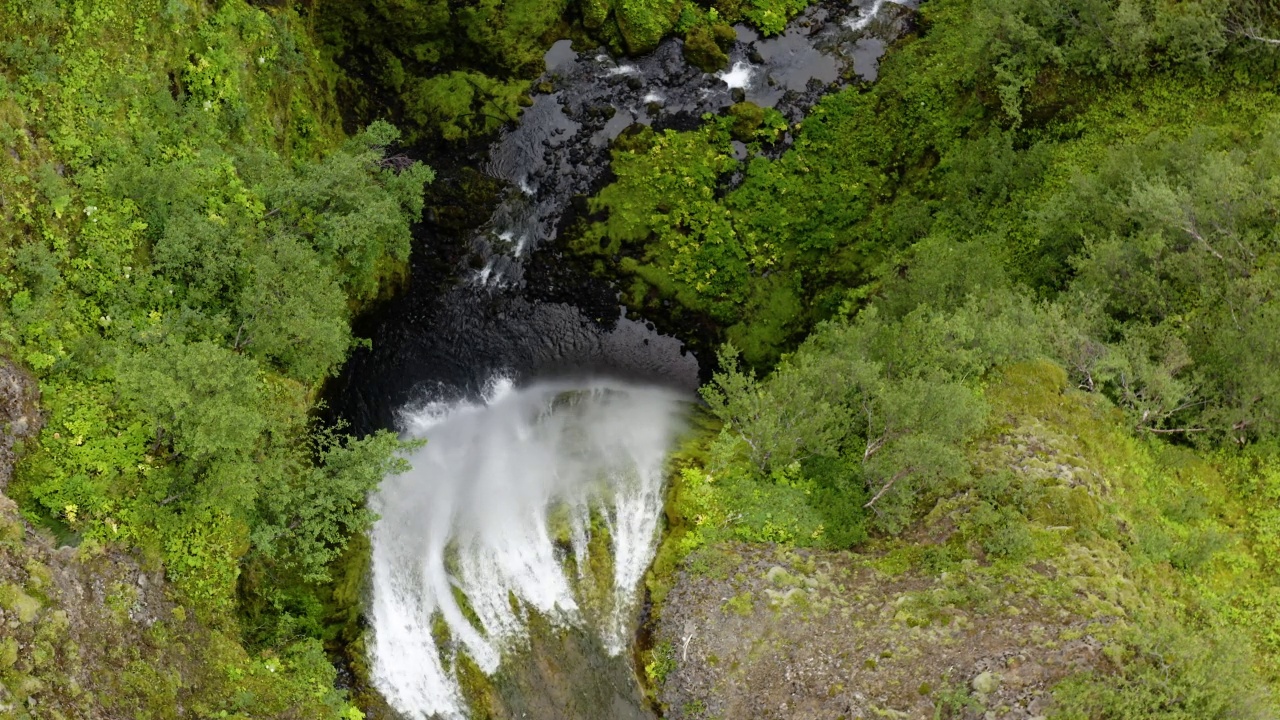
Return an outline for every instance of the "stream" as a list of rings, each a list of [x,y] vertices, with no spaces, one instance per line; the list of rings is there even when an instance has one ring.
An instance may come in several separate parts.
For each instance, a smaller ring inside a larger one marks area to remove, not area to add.
[[[609,145],[633,123],[683,130],[743,99],[780,110],[793,124],[823,95],[847,83],[874,80],[887,43],[907,29],[910,9],[887,0],[861,3],[814,5],[772,39],[740,25],[727,69],[710,75],[684,62],[681,40],[669,39],[644,57],[616,59],[601,51],[576,53],[566,39],[549,49],[540,91],[518,121],[485,147],[465,149],[439,170],[436,190],[447,198],[416,228],[410,280],[400,294],[356,327],[372,345],[356,351],[328,392],[330,411],[360,433],[388,427],[426,444],[410,452],[411,472],[388,478],[370,502],[380,517],[372,533],[370,679],[393,708],[407,718],[466,718],[471,713],[464,680],[480,672],[491,686],[486,711],[500,718],[652,718],[634,675],[629,651],[643,604],[639,587],[657,546],[666,453],[680,432],[704,368],[683,342],[619,307],[614,289],[565,258],[556,241],[566,223],[609,178]],[[464,189],[491,187],[478,204]],[[791,139],[768,151],[779,154]]]

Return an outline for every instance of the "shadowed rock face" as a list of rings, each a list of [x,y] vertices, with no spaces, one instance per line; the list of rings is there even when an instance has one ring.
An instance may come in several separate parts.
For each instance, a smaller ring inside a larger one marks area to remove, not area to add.
[[[608,657],[594,635],[576,630],[560,630],[537,623],[531,630],[530,650],[506,663],[494,679],[495,689],[494,715],[498,717],[570,720],[653,720],[655,716],[644,703],[627,655]]]
[[[37,434],[43,424],[43,420],[37,408],[39,393],[34,379],[5,359],[0,359],[0,492],[3,492],[12,476],[13,466],[16,459],[14,449],[16,443]]]
[[[411,280],[404,292],[357,329],[372,340],[372,349],[359,350],[328,390],[331,410],[361,432],[394,426],[397,408],[427,395],[443,399],[479,396],[490,377],[499,372],[522,383],[535,378],[571,374],[604,374],[691,390],[699,383],[699,364],[678,339],[662,335],[651,324],[624,318],[615,290],[564,255],[555,241],[563,225],[585,209],[584,200],[609,181],[610,142],[631,124],[679,128],[697,127],[703,113],[720,113],[741,99],[776,108],[795,123],[822,95],[850,82],[873,80],[886,43],[906,30],[911,12],[905,5],[869,1],[850,4],[817,4],[802,14],[779,36],[763,39],[747,27],[738,27],[738,40],[728,51],[730,69],[707,74],[684,61],[681,40],[671,38],[643,58],[614,59],[601,51],[575,52],[568,41],[557,42],[546,54],[547,72],[537,84],[532,106],[491,144],[432,159],[440,177],[429,191],[427,220],[417,228]],[[791,140],[789,136],[767,152],[780,154]]]

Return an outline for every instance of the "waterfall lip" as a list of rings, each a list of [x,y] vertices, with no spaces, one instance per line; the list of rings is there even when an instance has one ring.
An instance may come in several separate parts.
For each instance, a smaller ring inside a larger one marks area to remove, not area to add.
[[[464,651],[485,674],[496,672],[505,654],[527,642],[528,613],[537,612],[554,624],[592,628],[612,655],[626,648],[638,603],[637,588],[656,550],[667,451],[686,422],[690,393],[600,374],[541,377],[520,382],[507,373],[495,373],[478,396],[453,397],[442,386],[403,409],[403,436],[427,441],[405,452],[413,469],[387,478],[369,501],[379,517],[372,530],[371,657],[374,683],[397,709],[414,716],[463,717],[466,709],[449,654]],[[591,569],[593,511],[608,529],[609,577]],[[590,582],[607,594],[584,593]],[[552,517],[562,507],[564,520]]]

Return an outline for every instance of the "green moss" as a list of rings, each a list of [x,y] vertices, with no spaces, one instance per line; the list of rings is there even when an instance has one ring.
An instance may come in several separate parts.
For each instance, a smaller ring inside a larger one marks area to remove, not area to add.
[[[598,30],[602,27],[612,11],[612,5],[610,0],[582,0],[580,4],[584,25],[591,30]]]
[[[466,653],[460,653],[457,658],[455,672],[469,711],[469,717],[479,720],[497,720],[496,710],[499,706],[498,693],[491,680]]]
[[[25,534],[25,529],[20,521],[7,515],[0,515],[0,546],[15,547],[21,543]]]
[[[685,0],[615,0],[614,11],[618,27],[628,52],[632,54],[642,54],[653,50],[663,38],[673,30],[680,16]]]
[[[707,73],[712,73],[727,67],[729,58],[726,52],[736,39],[736,35],[731,26],[719,24],[697,24],[686,33],[683,49],[685,60]]]
[[[10,583],[0,584],[0,608],[15,615],[21,623],[30,623],[34,621],[39,613],[42,606],[40,601],[24,592],[20,586]]]
[[[734,119],[731,127],[731,131],[735,139],[748,143],[764,122],[764,109],[752,102],[746,101],[732,105],[727,112]]]
[[[38,594],[49,589],[52,583],[52,573],[50,568],[46,565],[36,560],[32,559],[26,563],[24,568],[27,573],[27,577],[26,586],[28,590]]]
[[[747,591],[734,596],[724,603],[723,609],[734,614],[745,617],[750,616],[754,611],[754,604],[755,602],[753,593]]]
[[[810,4],[810,0],[751,0],[743,10],[743,15],[754,24],[767,36],[781,33],[790,19]]]
[[[591,518],[590,535],[587,550],[588,554],[585,581],[578,587],[584,598],[587,611],[601,618],[607,614],[611,606],[614,571],[614,562],[612,548],[612,536],[604,517],[593,511]]]
[[[406,115],[421,126],[435,128],[445,140],[456,141],[487,134],[517,120],[523,106],[528,103],[529,82],[521,79],[502,81],[476,72],[460,70],[416,80],[403,97]]]
[[[19,649],[18,642],[14,637],[7,637],[0,640],[0,675],[14,666],[18,659],[18,653]]]

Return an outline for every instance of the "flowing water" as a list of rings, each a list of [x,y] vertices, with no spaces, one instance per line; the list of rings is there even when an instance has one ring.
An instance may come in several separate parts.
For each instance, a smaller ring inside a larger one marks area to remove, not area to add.
[[[357,329],[373,346],[357,351],[328,393],[333,414],[361,433],[387,427],[427,442],[409,455],[412,471],[388,478],[370,502],[381,517],[374,527],[370,607],[372,680],[394,709],[410,718],[463,718],[469,713],[459,679],[462,662],[472,663],[494,683],[498,717],[649,719],[627,655],[639,616],[638,586],[653,556],[663,496],[663,462],[703,370],[683,342],[619,308],[615,289],[565,258],[556,241],[568,219],[608,177],[609,144],[629,126],[694,127],[705,112],[718,112],[743,99],[774,107],[795,123],[823,94],[846,83],[872,80],[887,41],[904,31],[909,13],[893,0],[868,0],[855,4],[820,3],[807,10],[779,36],[764,39],[742,26],[724,72],[705,74],[684,62],[679,39],[668,40],[648,56],[619,61],[600,51],[577,53],[563,40],[546,53],[547,71],[529,109],[488,147],[434,162],[439,173],[427,219],[416,231],[410,283],[399,296]],[[479,205],[465,187],[499,187]],[[789,139],[761,152],[777,155]]]
[[[651,558],[661,503],[665,451],[680,426],[682,397],[674,391],[603,381],[536,383],[518,390],[502,378],[478,402],[430,403],[405,411],[407,434],[428,442],[411,456],[413,471],[387,479],[372,503],[381,517],[373,534],[373,602],[375,683],[395,706],[427,716],[463,717],[465,707],[450,667],[462,650],[488,675],[497,671],[504,651],[519,649],[530,611],[560,625],[593,622],[608,653],[617,654],[629,644],[636,601],[636,588]],[[589,573],[594,517],[608,535],[612,577],[596,578]],[[610,584],[599,607],[592,607],[584,593],[598,581]],[[447,632],[432,627],[438,616]]]

